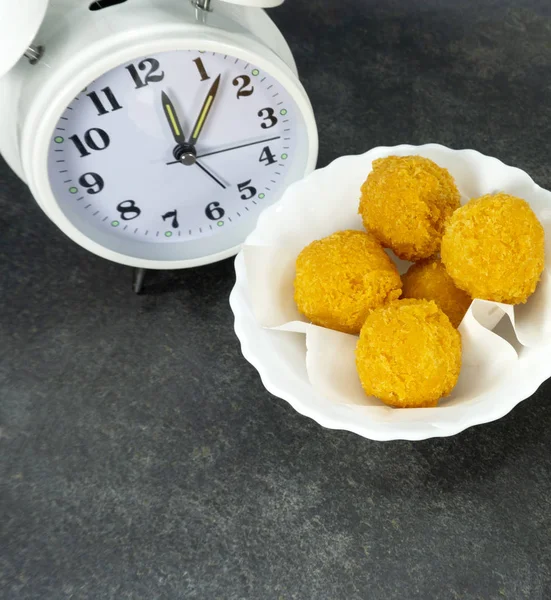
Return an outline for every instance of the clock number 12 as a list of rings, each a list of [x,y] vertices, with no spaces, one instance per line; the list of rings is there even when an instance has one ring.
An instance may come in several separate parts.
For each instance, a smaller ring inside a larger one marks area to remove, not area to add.
[[[154,74],[160,69],[160,64],[158,60],[151,58],[147,58],[138,63],[138,69],[141,71],[148,71],[144,80],[134,65],[130,65],[126,67],[130,74],[135,84],[137,89],[145,87],[150,83],[154,83],[162,81],[164,78],[164,71],[158,74]]]

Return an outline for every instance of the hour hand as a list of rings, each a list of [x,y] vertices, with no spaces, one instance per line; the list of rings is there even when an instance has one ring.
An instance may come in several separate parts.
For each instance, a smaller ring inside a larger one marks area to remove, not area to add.
[[[186,140],[175,108],[167,94],[163,90],[162,95],[162,100],[163,110],[166,117],[176,144],[185,144]]]

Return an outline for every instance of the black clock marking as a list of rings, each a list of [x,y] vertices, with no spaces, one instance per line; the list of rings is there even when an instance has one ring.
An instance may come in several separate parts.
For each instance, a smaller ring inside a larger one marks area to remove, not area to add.
[[[265,162],[267,167],[268,166],[275,163],[276,161],[275,155],[270,150],[269,146],[265,146],[262,151],[259,158],[259,162]]]
[[[172,228],[177,229],[179,228],[179,223],[177,219],[177,210],[173,210],[173,211],[168,212],[161,216],[164,222],[167,219],[172,218],[172,220],[171,224]]]
[[[160,64],[157,59],[147,58],[139,62],[138,69],[142,71],[146,71],[149,65],[149,70],[144,79],[140,75],[134,65],[130,65],[126,67],[136,85],[136,90],[145,87],[150,83],[154,83],[162,81],[165,75],[164,71],[158,74],[154,74],[160,69]]]
[[[257,192],[256,188],[250,185],[252,180],[250,179],[242,183],[237,184],[237,189],[238,187],[239,192],[246,192],[241,195],[241,199],[245,200],[249,200],[255,196]]]
[[[112,91],[110,87],[106,87],[101,90],[105,96],[111,107],[110,110],[106,109],[102,102],[102,101],[96,92],[92,92],[86,95],[91,99],[98,111],[98,116],[103,116],[122,108]]]
[[[220,202],[210,202],[205,209],[205,213],[207,217],[211,220],[220,220],[225,214],[224,209],[220,207]]]
[[[135,201],[131,200],[127,200],[122,202],[117,205],[117,209],[120,213],[121,219],[126,220],[131,220],[137,218],[141,213],[141,209],[136,206]]]
[[[266,129],[270,128],[274,126],[278,123],[278,119],[274,116],[275,112],[273,108],[267,107],[262,109],[257,113],[259,117],[261,117],[263,121],[261,124],[261,128]]]
[[[104,181],[102,177],[96,173],[85,173],[79,178],[79,182],[81,186],[87,188],[87,194],[95,194],[99,193],[103,190],[105,186]]]
[[[198,58],[193,60],[193,61],[196,65],[200,75],[201,75],[201,81],[204,81],[210,79],[210,78],[205,68],[201,58]]]
[[[105,150],[110,144],[110,139],[108,135],[104,130],[97,128],[90,128],[84,135],[84,142],[91,150],[98,151]],[[69,137],[79,152],[81,157],[89,156],[90,153],[84,144],[80,139],[78,135],[74,135]]]
[[[251,85],[251,78],[247,75],[241,75],[234,78],[232,82],[234,86],[239,86],[241,82],[241,86],[237,93],[237,98],[249,96],[253,94],[254,90],[254,86]],[[250,89],[245,89],[249,87],[250,85]]]

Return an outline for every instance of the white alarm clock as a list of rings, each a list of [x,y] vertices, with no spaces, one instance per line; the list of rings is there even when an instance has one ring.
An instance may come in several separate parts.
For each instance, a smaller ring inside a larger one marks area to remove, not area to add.
[[[299,80],[292,54],[281,33],[261,8],[281,4],[283,0],[16,0],[0,0],[0,153],[29,188],[44,212],[67,236],[91,252],[110,260],[138,268],[171,269],[203,265],[235,254],[253,228],[261,211],[279,198],[287,186],[315,168],[318,145],[315,121],[310,102]]]

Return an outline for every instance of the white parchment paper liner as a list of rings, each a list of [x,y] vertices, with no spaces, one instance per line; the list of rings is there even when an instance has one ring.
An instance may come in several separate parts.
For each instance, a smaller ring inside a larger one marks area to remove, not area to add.
[[[551,335],[551,265],[549,244],[546,245],[546,266],[537,289],[525,305],[513,306],[475,299],[460,326],[463,346],[463,365],[458,383],[450,397],[442,400],[439,407],[419,410],[398,410],[388,407],[375,398],[366,396],[360,384],[355,367],[355,349],[357,337],[307,323],[296,307],[293,296],[296,257],[302,248],[312,241],[343,229],[363,229],[357,211],[360,181],[351,181],[337,193],[329,180],[326,186],[317,186],[311,212],[302,219],[293,223],[272,242],[266,239],[266,245],[244,245],[243,252],[252,307],[257,322],[263,327],[281,331],[281,335],[299,332],[305,334],[307,375],[314,390],[333,403],[347,405],[363,414],[369,413],[379,421],[431,421],[431,415],[449,406],[470,405],[489,392],[504,369],[513,368],[523,347],[534,348],[545,345]],[[531,205],[546,230],[546,242],[551,234],[551,212],[548,198],[538,197],[540,192],[548,193],[536,186],[524,172],[509,167],[503,172],[502,185],[484,187],[484,174],[475,177],[460,164],[443,164],[440,155],[436,162],[451,170],[466,201],[470,197],[501,190],[525,198]],[[410,265],[391,255],[402,274]],[[293,193],[300,195],[302,185],[294,185]],[[497,160],[497,166],[506,167]]]

